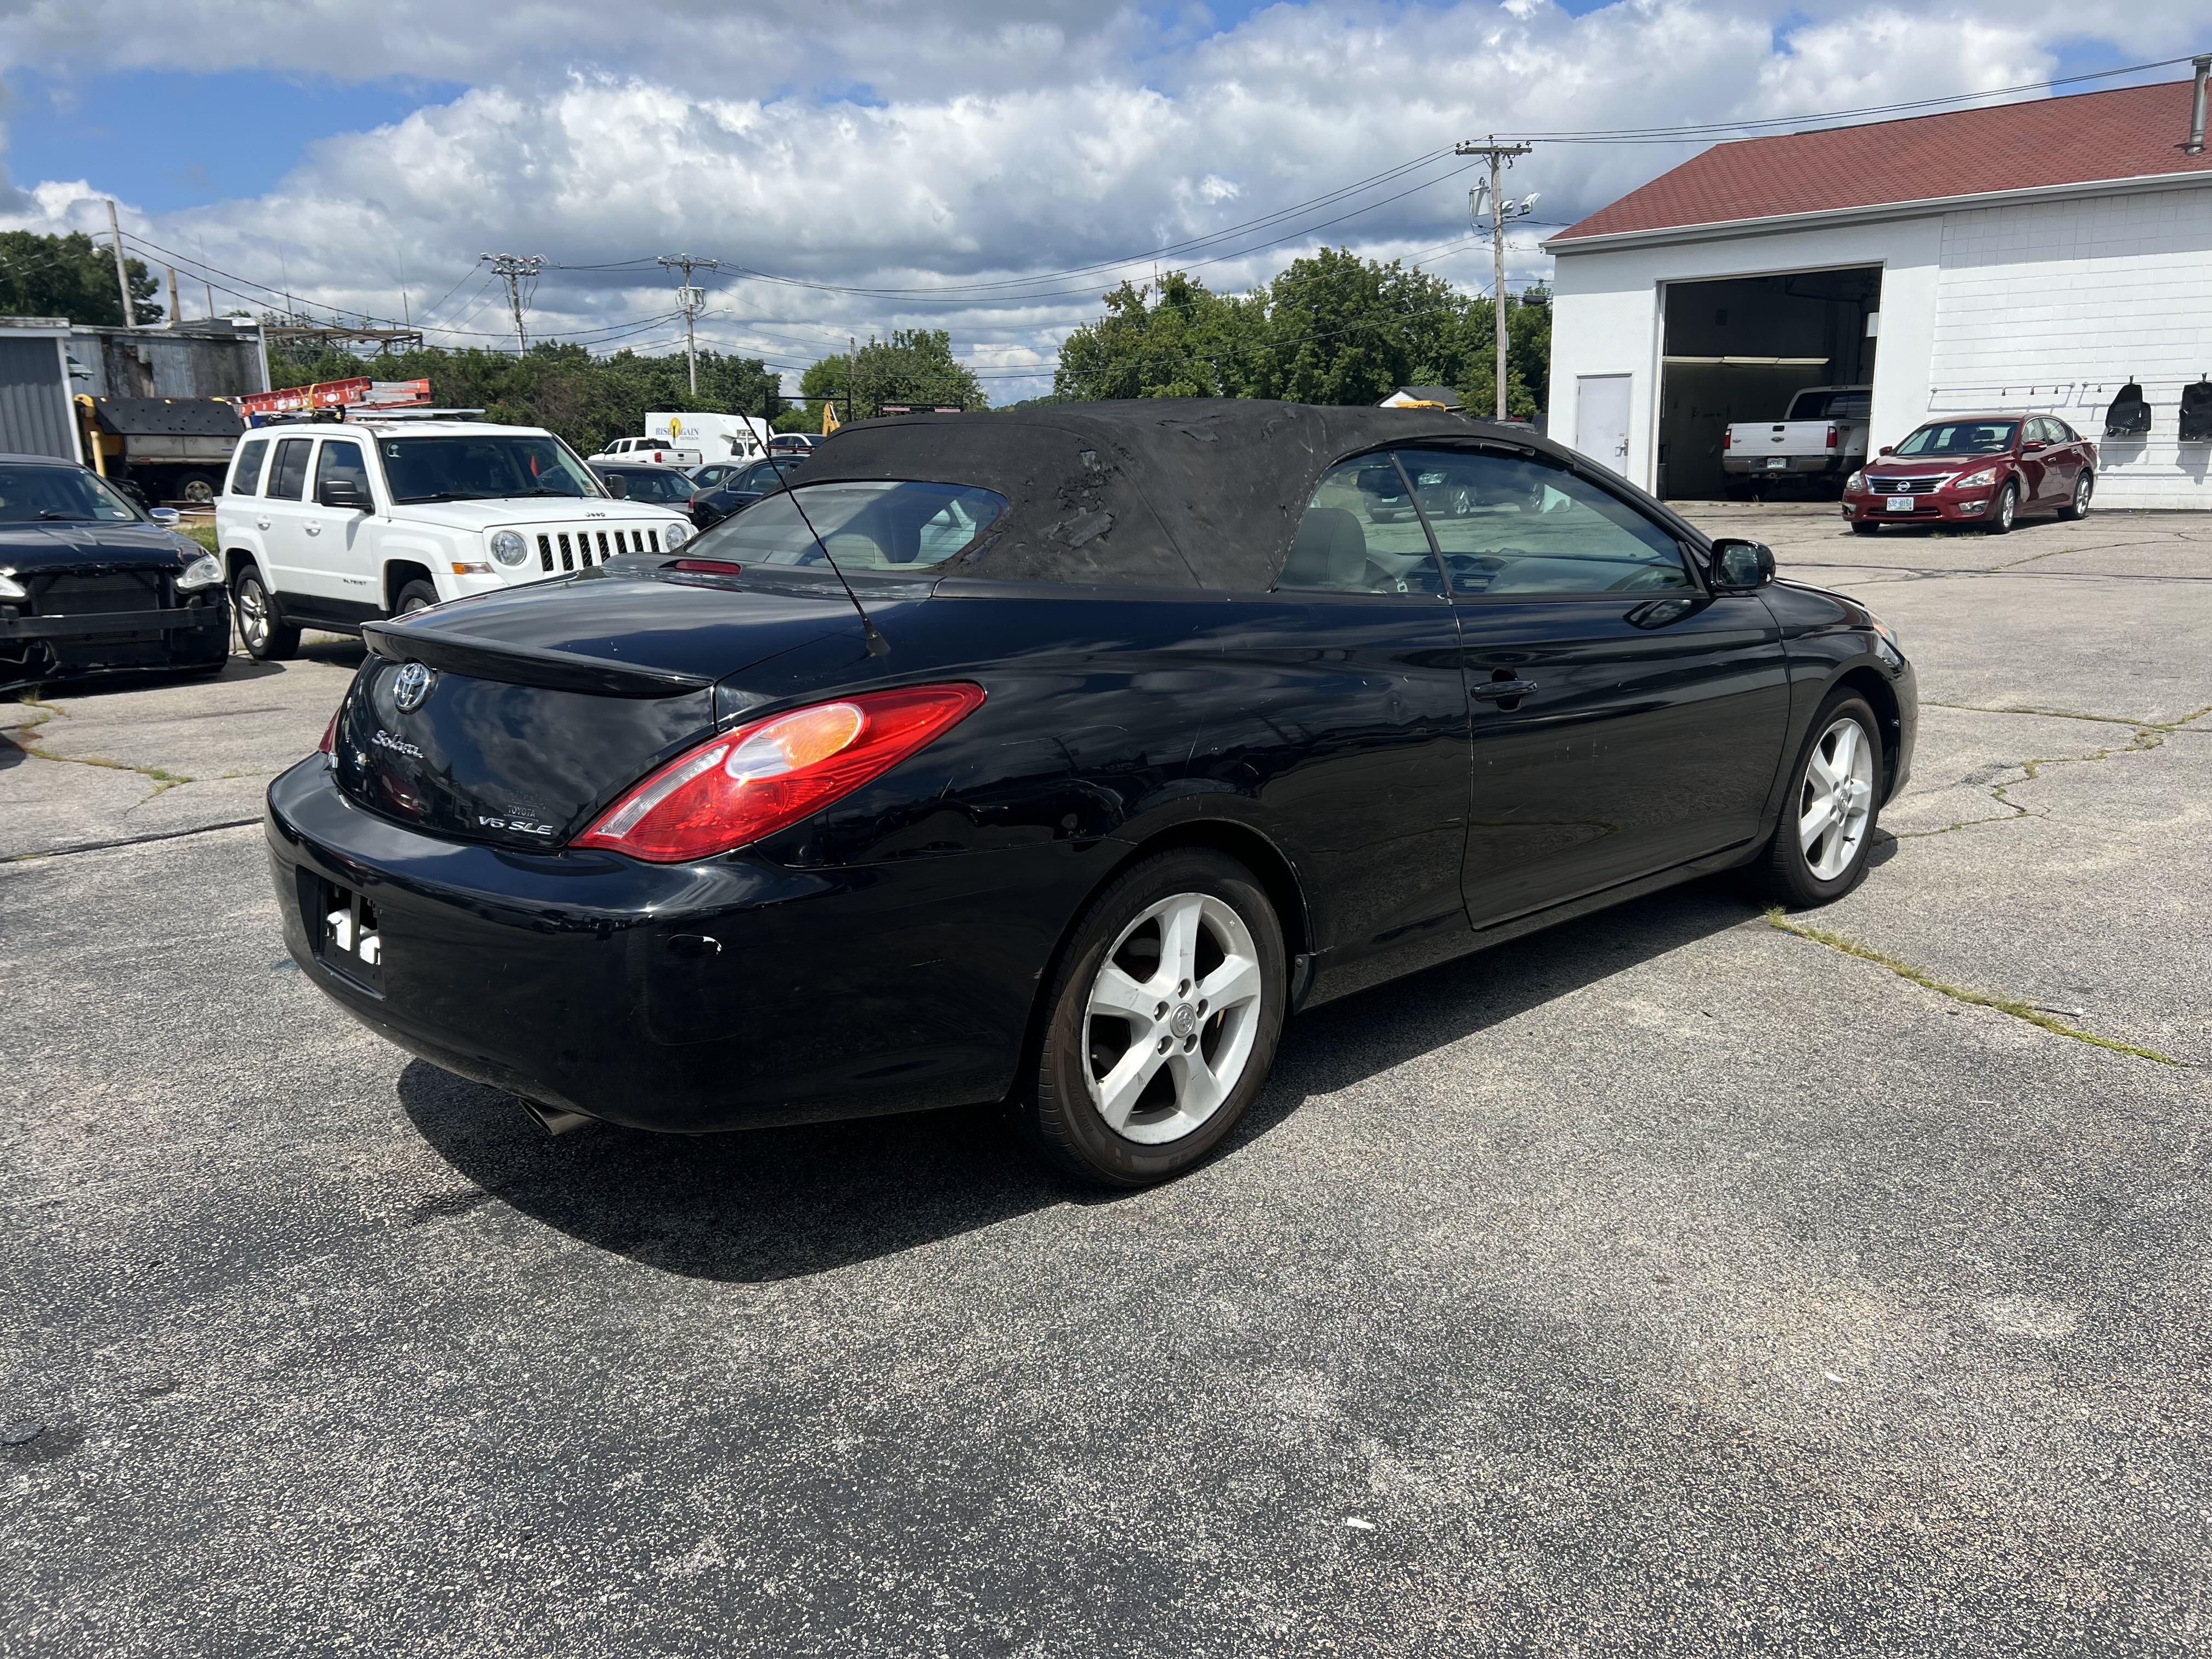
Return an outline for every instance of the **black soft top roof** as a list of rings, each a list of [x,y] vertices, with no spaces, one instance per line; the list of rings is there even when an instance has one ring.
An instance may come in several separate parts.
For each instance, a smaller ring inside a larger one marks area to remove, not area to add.
[[[933,574],[1000,579],[1265,591],[1274,584],[1304,508],[1323,471],[1336,460],[1377,446],[1486,436],[1522,450],[1559,453],[1528,433],[1430,410],[1310,405],[1261,400],[1165,398],[1054,405],[1002,413],[902,416],[845,427],[818,447],[790,479],[794,487],[833,481],[909,480],[977,485],[1004,495],[1011,505],[977,547]]]

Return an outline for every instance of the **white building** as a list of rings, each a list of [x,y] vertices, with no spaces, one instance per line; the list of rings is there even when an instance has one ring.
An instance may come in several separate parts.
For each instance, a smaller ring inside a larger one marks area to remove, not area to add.
[[[1872,381],[1874,445],[1893,443],[1932,414],[2014,410],[2057,414],[2100,444],[2099,502],[2108,506],[2212,508],[2212,443],[2179,441],[2177,412],[2184,386],[2212,375],[2212,153],[2190,153],[2193,88],[2181,82],[1717,145],[1546,242],[1557,258],[1549,431],[1659,494],[1686,499],[1720,494],[1720,435],[1729,420],[1776,420],[1800,386]],[[2106,436],[2107,407],[2133,381],[2154,411],[2148,436]]]

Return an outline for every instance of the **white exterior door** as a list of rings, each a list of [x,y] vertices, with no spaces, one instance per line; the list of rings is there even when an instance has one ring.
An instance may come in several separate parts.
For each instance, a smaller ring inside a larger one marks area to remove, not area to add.
[[[1631,375],[1626,374],[1578,375],[1575,447],[1583,455],[1626,477],[1629,438]]]

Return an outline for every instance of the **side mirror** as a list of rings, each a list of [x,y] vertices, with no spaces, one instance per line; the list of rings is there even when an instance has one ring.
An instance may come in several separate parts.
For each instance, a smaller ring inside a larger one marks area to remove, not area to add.
[[[2022,445],[2022,453],[2034,453],[2045,450],[2046,447],[2045,441],[2039,440],[2029,440]]]
[[[361,486],[350,478],[333,477],[321,483],[317,498],[319,505],[346,510],[367,510],[370,503]]]
[[[1879,447],[1878,454],[1885,456],[1893,453],[1893,447],[1887,445]]]
[[[165,507],[155,507],[149,509],[149,516],[155,524],[167,527],[173,527],[180,521],[181,514],[175,509]]]
[[[1766,585],[1775,575],[1776,563],[1772,552],[1766,545],[1743,538],[1717,539],[1712,545],[1712,584],[1718,591],[1748,592]]]
[[[611,496],[616,499],[627,499],[629,492],[626,478],[618,474],[602,478],[601,483]]]

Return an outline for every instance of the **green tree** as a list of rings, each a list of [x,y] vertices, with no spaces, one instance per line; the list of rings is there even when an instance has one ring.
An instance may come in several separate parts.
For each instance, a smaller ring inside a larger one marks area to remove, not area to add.
[[[23,231],[0,232],[0,314],[60,317],[82,325],[118,325],[125,322],[116,281],[112,247],[100,247],[87,234],[46,235]],[[138,324],[161,320],[165,308],[151,302],[158,284],[142,261],[126,257],[125,269]]]
[[[813,429],[818,429],[818,404],[834,399],[840,420],[872,418],[884,404],[954,404],[973,411],[988,407],[988,398],[977,377],[954,358],[946,331],[897,330],[887,342],[872,337],[850,356],[842,354],[823,357],[810,366],[802,377],[801,395],[817,409]]]
[[[1156,293],[1151,285],[1139,289],[1127,282],[1103,296],[1106,315],[1073,331],[1062,343],[1054,379],[1054,397],[1090,399],[1188,396],[1231,397],[1253,395],[1263,367],[1267,313],[1263,296],[1220,297],[1183,272],[1160,277]]]
[[[759,360],[703,351],[699,356],[700,393],[690,392],[685,358],[680,353],[651,357],[626,350],[600,359],[574,343],[543,343],[522,356],[478,348],[438,348],[368,359],[331,350],[297,357],[273,350],[270,356],[272,386],[283,387],[362,376],[380,380],[429,380],[433,402],[441,406],[483,408],[489,419],[550,428],[586,453],[594,453],[615,437],[642,434],[647,411],[696,410],[776,417],[782,410],[779,378]]]
[[[1296,260],[1268,285],[1266,363],[1261,395],[1316,404],[1375,404],[1405,383],[1432,383],[1447,373],[1464,314],[1465,301],[1448,282],[1394,260],[1386,264],[1361,258],[1347,249],[1323,249],[1316,255]]]

